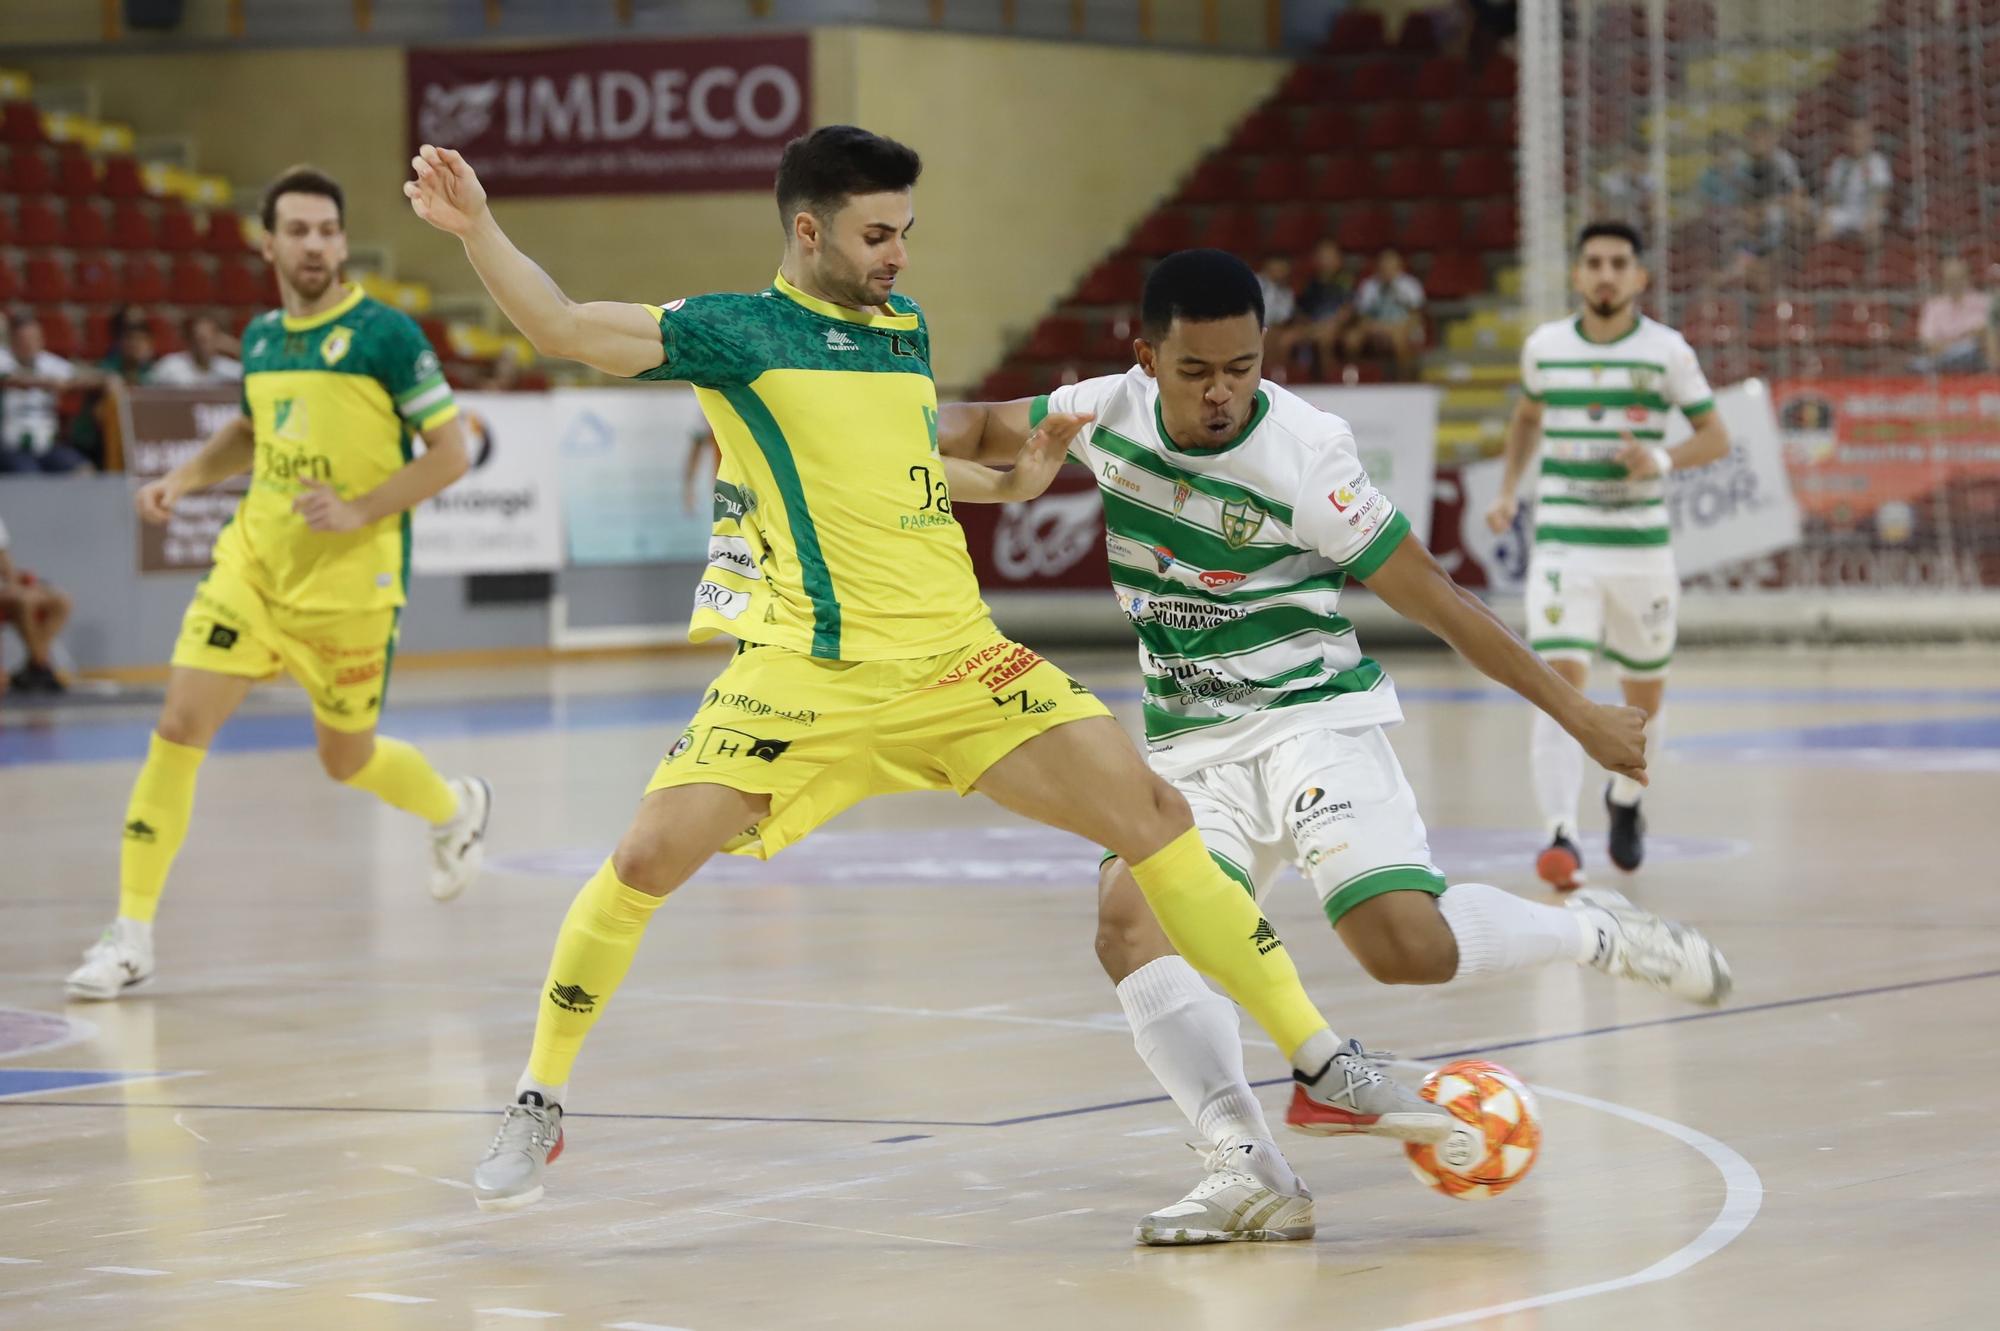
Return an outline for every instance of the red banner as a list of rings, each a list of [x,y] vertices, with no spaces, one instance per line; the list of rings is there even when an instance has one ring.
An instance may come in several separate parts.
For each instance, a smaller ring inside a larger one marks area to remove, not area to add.
[[[784,143],[807,130],[811,119],[810,41],[801,35],[513,48],[409,51],[405,63],[411,153],[423,142],[455,148],[469,159],[492,196],[568,195],[769,189]]]
[[[964,503],[953,507],[963,529],[982,588],[989,592],[1028,590],[1091,590],[1111,596],[1101,502],[1094,477],[1081,466],[1065,466],[1046,493],[1027,503],[1001,505]]]

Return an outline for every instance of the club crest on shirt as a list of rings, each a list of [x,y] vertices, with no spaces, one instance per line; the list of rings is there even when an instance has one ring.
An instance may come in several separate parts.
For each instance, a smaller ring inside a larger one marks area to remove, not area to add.
[[[1174,487],[1172,505],[1172,511],[1175,516],[1179,516],[1192,493],[1191,487],[1184,483],[1176,483]]]
[[[354,330],[343,325],[335,325],[322,340],[320,346],[320,353],[325,364],[330,367],[340,362],[351,349],[354,336]]]
[[[1252,540],[1260,528],[1265,516],[1262,510],[1255,508],[1248,500],[1223,505],[1221,516],[1221,531],[1227,545],[1233,549],[1241,548]]]

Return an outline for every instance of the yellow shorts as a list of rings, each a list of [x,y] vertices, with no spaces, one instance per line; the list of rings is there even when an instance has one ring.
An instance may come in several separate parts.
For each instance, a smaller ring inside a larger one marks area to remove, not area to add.
[[[872,796],[919,790],[952,790],[964,795],[993,764],[1024,742],[1067,722],[1110,714],[1090,692],[1040,656],[995,631],[964,649],[926,658],[868,662],[827,661],[775,646],[745,644],[708,690],[703,703],[657,769],[646,792],[684,785],[713,784],[771,797],[767,818],[724,847],[733,853],[768,858],[844,810]]]
[[[396,640],[398,611],[393,608],[360,612],[300,612],[268,601],[239,571],[220,563],[200,582],[186,611],[170,664],[262,681],[287,672],[308,692],[315,718],[332,730],[358,732],[375,728],[383,704]]]

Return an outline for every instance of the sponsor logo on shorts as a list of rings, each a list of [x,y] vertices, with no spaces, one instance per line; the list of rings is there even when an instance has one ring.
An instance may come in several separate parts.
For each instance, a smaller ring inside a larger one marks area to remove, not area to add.
[[[333,682],[335,687],[349,687],[367,682],[382,675],[384,670],[384,663],[379,660],[362,665],[342,668],[335,672]]]
[[[1084,696],[1090,696],[1090,691],[1088,687],[1073,679],[1067,681],[1070,692],[1075,695]]]
[[[1307,787],[1296,797],[1292,807],[1294,816],[1293,825],[1295,835],[1302,835],[1324,823],[1351,820],[1354,816],[1353,800],[1329,800],[1324,789],[1317,787]]]
[[[991,700],[995,705],[1005,711],[1010,708],[1017,708],[1019,714],[1030,715],[1046,714],[1054,711],[1057,705],[1054,700],[1033,698],[1026,689],[1019,689],[1003,696],[995,696]]]
[[[1250,937],[1250,941],[1255,944],[1260,955],[1264,955],[1282,946],[1282,942],[1268,921],[1260,917],[1258,925]]]
[[[752,716],[765,717],[774,716],[793,721],[808,727],[816,723],[817,712],[810,709],[790,709],[777,707],[755,696],[740,692],[722,693],[719,689],[711,688],[704,699],[703,708],[719,707],[739,711]]]
[[[1544,615],[1546,620],[1551,626],[1558,625],[1564,617],[1564,607],[1559,604],[1550,604],[1544,608]]]
[[[700,765],[751,758],[773,764],[791,746],[792,741],[766,738],[728,727],[711,726],[696,761]]]
[[[930,687],[942,687],[975,677],[989,692],[998,694],[1005,686],[1042,663],[1043,657],[1020,644],[1004,640],[989,645],[963,660]]]
[[[683,732],[667,752],[666,761],[672,761],[688,751],[692,744],[694,732],[690,729]]]
[[[1666,597],[1658,597],[1653,599],[1648,609],[1642,616],[1642,623],[1648,628],[1656,631],[1670,622],[1673,614],[1672,601]]]
[[[207,646],[224,650],[232,649],[239,637],[238,631],[216,623],[211,628],[207,636]]]
[[[591,994],[580,986],[571,983],[557,982],[552,984],[547,996],[552,1003],[563,1010],[575,1013],[586,1014],[594,1011],[598,1001],[598,996]]]
[[[1350,842],[1342,842],[1334,846],[1325,848],[1316,847],[1307,851],[1303,861],[1307,869],[1316,869],[1322,861],[1345,852],[1350,848]]]

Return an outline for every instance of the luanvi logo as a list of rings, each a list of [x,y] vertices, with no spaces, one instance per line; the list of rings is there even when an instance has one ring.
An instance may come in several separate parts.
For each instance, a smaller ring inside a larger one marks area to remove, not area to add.
[[[548,993],[550,1001],[564,1010],[581,1014],[593,1012],[598,1000],[596,996],[577,985],[558,982],[552,985]]]
[[[1258,925],[1249,940],[1255,944],[1260,955],[1266,954],[1282,945],[1274,929],[1267,921],[1260,917]]]
[[[126,839],[148,844],[156,843],[157,837],[156,829],[142,819],[136,818],[126,823],[124,829],[124,835]]]
[[[207,638],[207,645],[218,649],[227,650],[233,647],[239,636],[237,631],[222,625],[217,624],[212,626]]]

